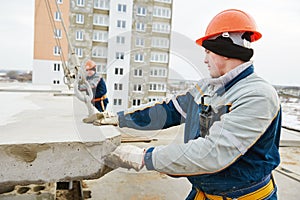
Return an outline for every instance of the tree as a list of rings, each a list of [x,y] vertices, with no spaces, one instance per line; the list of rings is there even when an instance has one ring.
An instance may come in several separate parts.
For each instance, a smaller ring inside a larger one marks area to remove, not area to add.
[[[6,75],[8,76],[6,77],[9,77],[11,79],[17,79],[18,75],[18,72],[13,70],[12,71],[8,71]]]

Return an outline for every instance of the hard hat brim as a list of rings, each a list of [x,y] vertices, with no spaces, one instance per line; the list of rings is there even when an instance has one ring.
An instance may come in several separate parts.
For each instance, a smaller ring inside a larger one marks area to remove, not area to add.
[[[220,35],[218,34],[222,34],[222,32],[219,32],[221,33],[210,35],[208,35],[200,38],[196,40],[196,43],[201,46],[202,46],[203,41],[215,36]],[[253,34],[251,36],[251,42],[254,42],[258,40],[262,37],[262,34],[256,31],[253,31]],[[241,30],[237,30],[235,31],[229,31],[232,32],[245,32]]]

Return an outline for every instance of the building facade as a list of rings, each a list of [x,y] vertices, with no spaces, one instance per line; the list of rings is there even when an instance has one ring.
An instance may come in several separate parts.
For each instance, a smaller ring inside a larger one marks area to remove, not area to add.
[[[73,48],[81,63],[84,63],[87,59],[91,59],[97,63],[97,72],[101,74],[106,82],[108,90],[109,104],[108,109],[116,112],[134,106],[158,100],[166,97],[169,67],[172,14],[172,0],[58,0],[62,18],[68,33],[69,40]],[[37,3],[42,4],[47,8],[46,0],[36,0],[35,27],[35,43],[43,39],[40,44],[35,44],[34,60],[33,67],[33,82],[39,84],[64,84],[62,67],[60,67],[59,73],[55,73],[57,69],[57,64],[61,60],[61,55],[55,53],[56,44],[55,39],[60,41],[61,46],[60,48],[65,55],[69,56],[70,51],[67,41],[67,36],[57,37],[57,33],[60,33],[59,21],[56,21],[55,14],[59,8],[52,5],[51,13],[57,26],[51,31],[51,23],[43,24],[40,18],[38,10]],[[43,56],[39,55],[39,49],[45,48],[43,46],[47,46],[48,50]],[[41,29],[48,34],[48,39],[40,35]],[[50,27],[44,30],[44,26]],[[53,41],[50,44],[51,36]],[[54,76],[49,76],[52,72]]]
[[[69,4],[69,0],[57,0],[59,6],[60,12],[57,8],[56,1],[35,0],[35,8],[34,31],[34,44],[33,67],[33,71],[32,82],[36,84],[54,85],[58,85],[63,84],[63,78],[64,76],[62,63],[61,59],[64,57],[68,58],[68,45],[65,33],[64,34],[62,23],[62,19],[65,23],[65,27],[69,27],[69,15],[63,14],[61,13],[69,13],[70,8]]]

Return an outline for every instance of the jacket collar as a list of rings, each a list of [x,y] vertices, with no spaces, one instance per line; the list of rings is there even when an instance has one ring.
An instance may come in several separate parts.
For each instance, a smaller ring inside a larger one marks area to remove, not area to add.
[[[230,71],[223,75],[217,78],[210,78],[208,81],[209,84],[218,88],[223,87],[236,77],[241,73],[247,68],[253,64],[253,61],[248,61],[236,67]]]

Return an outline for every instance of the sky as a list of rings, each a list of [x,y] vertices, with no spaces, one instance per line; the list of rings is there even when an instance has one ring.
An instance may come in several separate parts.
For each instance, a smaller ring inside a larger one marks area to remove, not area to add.
[[[201,68],[200,73],[206,70],[203,60],[203,49],[194,44],[195,40],[204,35],[207,26],[211,19],[218,13],[223,10],[231,8],[241,9],[252,15],[256,22],[259,30],[263,36],[260,40],[252,44],[254,51],[254,65],[256,73],[274,85],[289,85],[300,86],[300,68],[299,64],[300,30],[300,0],[294,0],[211,0],[207,1],[195,0],[173,0],[173,10],[172,29],[173,37],[177,43],[172,45],[179,47],[171,54],[171,67],[173,71],[180,74],[185,79],[191,79],[195,80],[199,79],[199,70],[196,68]],[[16,1],[2,1],[0,9],[0,29],[1,33],[0,42],[1,46],[0,51],[1,58],[0,69],[15,69],[32,70],[34,27],[34,0],[19,0],[17,4]],[[175,38],[184,38],[179,45]],[[186,67],[186,63],[192,64],[191,68]]]

